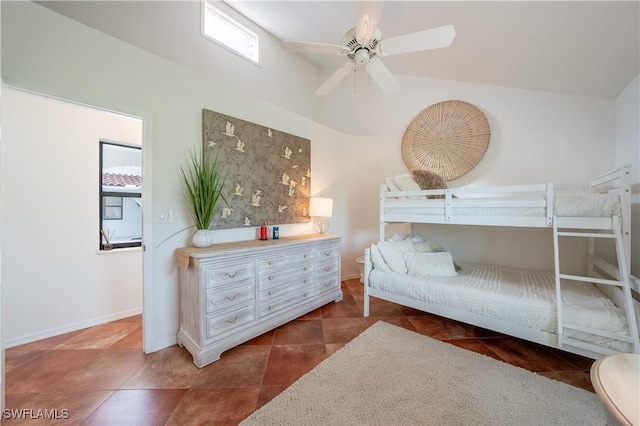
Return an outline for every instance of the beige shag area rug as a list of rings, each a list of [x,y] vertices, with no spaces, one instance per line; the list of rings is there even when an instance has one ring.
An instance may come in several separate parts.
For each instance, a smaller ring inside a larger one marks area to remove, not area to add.
[[[606,425],[605,409],[595,394],[533,373],[467,350],[379,321],[331,356],[245,420],[241,425],[507,425]]]

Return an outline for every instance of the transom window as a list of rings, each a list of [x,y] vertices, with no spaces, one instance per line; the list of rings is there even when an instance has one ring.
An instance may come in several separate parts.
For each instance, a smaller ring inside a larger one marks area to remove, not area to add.
[[[216,42],[250,60],[258,64],[259,62],[259,39],[258,35],[228,15],[216,8],[208,0],[203,0],[203,35],[208,38]]]

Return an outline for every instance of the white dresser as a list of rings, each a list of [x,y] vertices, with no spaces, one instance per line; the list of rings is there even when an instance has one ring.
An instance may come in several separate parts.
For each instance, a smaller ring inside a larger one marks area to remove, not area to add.
[[[179,344],[185,347],[193,356],[195,365],[202,367],[220,358],[221,353],[330,302],[342,300],[340,260],[340,236],[304,235],[264,241],[257,240],[218,244],[202,249],[189,247],[178,249],[176,254],[180,268],[180,327],[177,338]]]

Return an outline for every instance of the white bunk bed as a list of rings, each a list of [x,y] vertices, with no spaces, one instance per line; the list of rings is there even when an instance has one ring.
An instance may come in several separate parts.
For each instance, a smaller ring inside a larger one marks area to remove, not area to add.
[[[579,191],[555,191],[551,183],[546,184],[417,191],[390,191],[387,185],[380,186],[380,243],[385,241],[386,225],[393,223],[417,223],[551,228],[554,236],[554,271],[523,271],[491,265],[464,265],[459,273],[452,277],[419,277],[374,267],[371,248],[365,249],[365,316],[369,316],[369,297],[375,297],[567,351],[594,358],[617,352],[640,352],[640,340],[632,290],[639,291],[630,274],[630,192],[631,182],[630,167],[626,166],[589,180],[587,188]],[[560,256],[558,240],[565,237],[588,238],[588,272],[583,276],[564,274],[559,270]],[[610,238],[615,242],[617,259],[615,263],[607,262],[597,254],[595,239]]]

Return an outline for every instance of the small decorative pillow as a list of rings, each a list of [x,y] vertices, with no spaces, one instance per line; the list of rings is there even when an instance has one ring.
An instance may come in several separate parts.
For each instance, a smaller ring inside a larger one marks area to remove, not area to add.
[[[407,268],[403,257],[405,253],[414,251],[413,243],[410,241],[406,241],[385,242],[380,242],[377,244],[380,252],[385,262],[391,270],[391,271],[404,274],[407,274]]]
[[[370,252],[371,252],[371,257],[374,268],[379,270],[383,272],[391,272],[391,270],[384,260],[376,244],[372,244]]]
[[[427,170],[412,170],[413,179],[418,185],[422,190],[447,189],[448,187],[446,183],[443,178],[439,175],[431,171]],[[445,197],[441,195],[430,195],[426,198],[433,199],[440,198],[440,199]]]
[[[419,191],[421,190],[420,186],[416,182],[411,175],[405,174],[407,175],[399,175],[394,178],[394,180],[398,187],[403,191]],[[424,196],[410,196],[409,199],[414,200],[420,199],[424,199]]]
[[[448,277],[457,275],[452,256],[449,252],[426,253],[424,252],[408,252],[404,254],[404,259],[406,263],[408,274],[413,276],[424,277]]]

